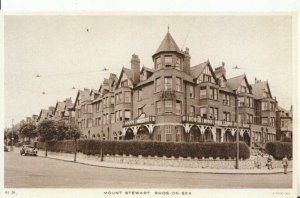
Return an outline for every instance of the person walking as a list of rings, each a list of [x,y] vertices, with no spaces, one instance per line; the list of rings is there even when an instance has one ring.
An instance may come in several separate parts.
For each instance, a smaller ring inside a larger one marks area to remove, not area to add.
[[[256,158],[255,163],[257,168],[260,169],[261,167],[261,158],[260,154],[256,154]]]
[[[284,170],[284,174],[287,174],[288,162],[288,161],[286,154],[282,160],[282,162]]]
[[[267,159],[267,164],[266,164],[268,168],[268,170],[274,169],[272,167],[272,157],[270,154]]]

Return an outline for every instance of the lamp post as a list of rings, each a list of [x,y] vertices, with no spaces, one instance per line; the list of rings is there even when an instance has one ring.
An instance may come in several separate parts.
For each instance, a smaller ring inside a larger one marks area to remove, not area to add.
[[[236,144],[237,149],[236,158],[236,169],[239,169],[239,121],[238,117],[239,115],[238,98],[238,94],[237,90],[235,91],[236,97],[236,120],[237,124],[236,133],[236,140],[237,146]]]
[[[14,136],[13,129],[14,127],[13,122],[13,118],[12,121],[12,130],[11,143],[11,151],[13,151],[13,143],[14,139],[13,134]]]

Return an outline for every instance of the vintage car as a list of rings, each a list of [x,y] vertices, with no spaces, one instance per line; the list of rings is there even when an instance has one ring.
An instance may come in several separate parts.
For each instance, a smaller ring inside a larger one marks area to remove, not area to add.
[[[20,151],[20,154],[23,155],[28,156],[26,155],[37,156],[37,149],[34,147],[30,145],[24,145]]]
[[[8,152],[8,148],[5,144],[4,147],[4,152]]]

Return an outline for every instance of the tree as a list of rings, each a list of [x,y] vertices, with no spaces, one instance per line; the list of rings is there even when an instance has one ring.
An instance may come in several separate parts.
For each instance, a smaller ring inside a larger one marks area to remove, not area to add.
[[[11,145],[12,141],[11,142],[12,138],[13,136],[13,144],[15,144],[19,142],[19,137],[16,131],[12,132],[13,131],[9,131],[6,136],[6,140],[8,145]]]
[[[45,157],[47,157],[47,152],[48,146],[50,142],[57,141],[57,130],[55,122],[51,120],[44,120],[39,124],[37,128],[37,132],[40,137],[39,139],[41,142],[45,142]]]
[[[69,128],[69,126],[64,122],[56,122],[57,134],[57,140],[64,140],[66,138],[66,134]]]
[[[74,152],[74,162],[76,162],[77,146],[77,141],[80,137],[82,132],[81,131],[77,125],[71,124],[69,126],[68,124],[68,129],[66,133],[66,138],[69,139],[74,140],[75,145]]]
[[[34,124],[30,123],[25,123],[27,124],[23,124],[20,128],[20,133],[21,137],[25,137],[29,138],[29,142],[30,144],[30,139],[33,138],[37,137],[38,133],[37,135],[36,126]]]

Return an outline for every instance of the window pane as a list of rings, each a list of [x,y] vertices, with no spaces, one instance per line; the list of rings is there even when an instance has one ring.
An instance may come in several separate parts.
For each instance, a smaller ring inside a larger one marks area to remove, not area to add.
[[[156,92],[162,91],[161,90],[161,78],[157,78],[156,81]]]
[[[176,114],[181,115],[181,102],[180,101],[176,101]]]
[[[190,106],[190,116],[194,116],[195,108],[194,106]]]
[[[176,57],[176,69],[180,69],[180,58],[178,57]]]
[[[159,69],[161,68],[161,58],[159,57],[157,58],[156,59],[156,68]]]
[[[172,141],[172,133],[171,126],[165,126],[165,130],[166,140],[168,142]]]
[[[125,121],[130,120],[131,120],[131,111],[129,110],[125,110]]]
[[[168,113],[172,113],[172,101],[165,101],[165,112]]]
[[[194,87],[192,86],[190,86],[190,98],[194,98]]]
[[[172,78],[168,77],[166,77],[165,80],[165,90],[172,90]]]
[[[172,56],[165,56],[165,65],[167,66],[171,66],[172,64]]]
[[[176,91],[181,91],[181,78],[176,77]]]
[[[206,94],[207,96],[206,92],[207,93],[206,91],[206,87],[200,87],[200,98],[206,98]]]
[[[129,92],[125,92],[125,103],[130,103],[131,101],[131,93]]]
[[[157,102],[156,103],[156,111],[157,115],[160,115],[161,113],[161,109],[162,103],[163,102],[159,101]]]

